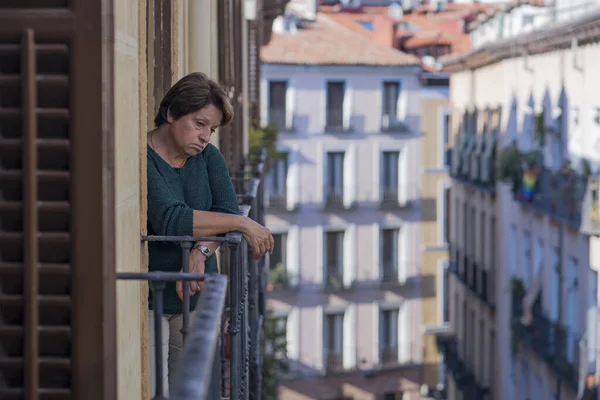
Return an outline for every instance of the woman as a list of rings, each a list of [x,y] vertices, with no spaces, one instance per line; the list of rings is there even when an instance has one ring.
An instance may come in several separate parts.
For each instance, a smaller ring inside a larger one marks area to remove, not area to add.
[[[273,237],[268,229],[246,217],[240,215],[237,200],[224,158],[218,149],[209,143],[212,134],[217,128],[228,125],[233,117],[233,108],[224,90],[218,84],[201,73],[192,73],[179,80],[168,92],[162,100],[154,121],[156,128],[148,133],[147,166],[148,198],[148,235],[185,236],[210,236],[236,231],[242,232],[258,259],[273,250]],[[167,283],[164,295],[163,331],[168,332],[160,345],[168,349],[168,383],[172,382],[175,366],[182,350],[182,283]],[[149,270],[180,271],[182,264],[181,248],[178,243],[149,242]],[[218,244],[213,242],[199,242],[194,244],[190,254],[190,273],[218,273],[215,254]],[[190,282],[190,310],[194,310],[201,287],[201,282]],[[150,311],[150,327],[154,322],[154,313]],[[151,356],[152,369],[156,367]],[[155,345],[151,334],[151,346]]]

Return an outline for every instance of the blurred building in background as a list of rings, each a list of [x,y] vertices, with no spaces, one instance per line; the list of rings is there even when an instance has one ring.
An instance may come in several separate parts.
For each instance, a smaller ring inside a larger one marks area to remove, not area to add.
[[[443,345],[449,380],[448,398],[541,399],[571,399],[596,398],[598,333],[597,324],[598,288],[597,265],[589,255],[590,237],[579,231],[583,220],[588,218],[582,205],[590,177],[599,172],[597,138],[600,129],[595,98],[597,75],[594,68],[600,56],[599,2],[557,2],[547,6],[540,2],[521,2],[488,14],[470,26],[474,51],[444,60],[445,69],[452,73],[450,89],[453,135],[452,170],[451,269],[449,330],[439,334],[438,341]]]

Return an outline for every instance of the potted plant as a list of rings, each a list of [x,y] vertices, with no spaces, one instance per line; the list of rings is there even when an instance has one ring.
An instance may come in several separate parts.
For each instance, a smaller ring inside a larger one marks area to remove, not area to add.
[[[287,271],[284,265],[279,262],[277,265],[269,270],[267,274],[267,291],[271,291],[277,289],[282,289],[286,287],[288,283],[288,276]]]
[[[516,195],[517,191],[520,186],[521,166],[523,159],[523,155],[519,150],[515,141],[509,146],[501,151],[498,158],[498,178],[503,181],[510,183],[512,186],[512,193]]]

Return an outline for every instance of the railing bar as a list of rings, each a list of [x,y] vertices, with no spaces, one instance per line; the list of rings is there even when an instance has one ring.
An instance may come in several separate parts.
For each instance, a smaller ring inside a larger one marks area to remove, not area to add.
[[[198,312],[194,320],[188,343],[185,346],[171,393],[171,400],[205,399],[209,389],[215,390],[212,378],[215,364],[219,334],[220,319],[222,315],[227,283],[227,279],[223,276],[213,275],[205,282],[205,288],[198,302]],[[214,396],[212,393],[210,399],[219,398]]]
[[[231,354],[230,363],[230,396],[237,398],[241,390],[241,378],[242,347],[240,331],[241,320],[240,316],[241,308],[241,296],[240,289],[242,285],[242,271],[239,264],[239,253],[240,251],[239,244],[229,244],[230,262],[230,274],[231,278],[230,295],[231,314],[229,327]]]
[[[179,272],[174,272],[152,271],[154,272],[139,273],[125,272],[117,274],[117,279],[122,280],[136,280],[159,281],[196,281],[194,280],[203,281],[212,274],[185,273]]]
[[[145,242],[155,242],[159,241],[170,242],[188,242],[193,243],[199,241],[217,242],[222,243],[226,243],[229,241],[226,234],[226,237],[208,236],[175,236],[147,235],[141,236],[141,240]]]
[[[24,75],[22,90],[23,105],[22,107],[24,143],[23,149],[24,171],[23,179],[24,217],[24,265],[25,316],[25,351],[26,359],[25,382],[25,398],[32,400],[38,400],[39,375],[38,358],[38,326],[39,322],[38,297],[38,266],[39,250],[37,236],[38,222],[37,202],[38,198],[37,185],[37,122],[36,113],[37,101],[36,78],[36,55],[33,29],[26,29],[22,41],[22,70]]]
[[[183,321],[181,331],[183,338],[183,344],[185,344],[189,330],[190,299],[190,280],[182,280],[183,292]],[[182,269],[183,273],[189,273],[190,256],[190,252],[193,244],[190,242],[181,242],[182,256]]]
[[[166,400],[163,382],[164,377],[163,362],[163,341],[162,322],[164,305],[163,304],[163,293],[165,286],[165,282],[151,282],[150,287],[153,293],[153,302],[155,341],[154,339],[155,351],[155,387],[156,387],[154,400]]]

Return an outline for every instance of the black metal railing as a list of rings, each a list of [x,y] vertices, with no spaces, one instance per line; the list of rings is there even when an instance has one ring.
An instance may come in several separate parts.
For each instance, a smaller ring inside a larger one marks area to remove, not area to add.
[[[143,236],[142,241],[179,243],[182,253],[182,272],[119,273],[118,280],[148,280],[153,295],[154,329],[156,347],[153,355],[155,362],[155,400],[167,399],[163,380],[165,375],[162,345],[163,292],[167,282],[182,281],[183,291],[182,333],[184,342],[182,357],[169,390],[171,399],[212,399],[226,397],[242,399],[261,399],[262,375],[261,340],[265,310],[265,297],[264,260],[254,260],[252,250],[241,233],[233,232],[220,237],[160,236]],[[264,150],[254,161],[232,176],[238,195],[241,213],[260,223],[264,223],[262,180],[266,154]],[[190,250],[196,241],[220,242],[220,274],[189,274]],[[189,287],[190,281],[204,281],[204,287],[198,302],[194,319],[190,325],[190,300]],[[226,368],[229,357],[230,369]],[[228,325],[227,333],[223,328]],[[226,354],[227,346],[231,350]]]
[[[513,340],[517,340],[524,344],[550,367],[566,382],[576,391],[578,386],[578,379],[579,353],[578,348],[579,340],[572,336],[567,328],[561,324],[553,321],[544,314],[539,301],[534,304],[531,311],[531,319],[528,324],[523,324],[523,303],[526,293],[522,285],[513,280],[512,289],[512,320],[511,324]]]
[[[495,301],[493,293],[493,270],[489,270],[485,268],[479,263],[472,261],[472,257],[468,257],[461,249],[450,243],[450,252],[452,256],[450,263],[450,270],[460,282],[476,296],[487,306],[492,308],[495,307]]]
[[[535,168],[530,167],[526,170],[522,169],[520,177],[513,188],[514,199],[538,212],[551,217],[559,222],[563,222],[576,228],[580,227],[581,223],[583,202],[587,186],[587,178],[572,171],[568,172],[562,171],[555,172],[545,167]],[[525,185],[523,177],[527,173],[529,186]]]
[[[457,143],[452,150],[452,154],[448,159],[451,164],[451,178],[478,190],[493,193],[495,193],[496,187],[496,136],[489,134],[485,138],[480,135],[471,134],[457,137]]]
[[[383,263],[382,268],[382,272],[381,279],[383,283],[397,283],[399,282],[398,267],[397,263]]]
[[[344,370],[343,361],[343,354],[335,352],[328,352],[325,356],[325,368],[328,373],[342,372]]]
[[[349,130],[344,125],[344,113],[342,108],[336,108],[332,107],[327,109],[326,122],[325,131],[331,133],[346,132]]]
[[[268,124],[274,127],[279,131],[284,131],[288,130],[287,123],[287,113],[285,108],[269,108],[268,113]]]
[[[342,289],[344,286],[343,266],[335,264],[333,265],[328,265],[326,269],[326,278],[325,280],[326,288],[331,289]]]
[[[285,193],[281,193],[273,194],[273,193],[268,195],[268,206],[269,208],[280,209],[287,209],[287,194]]]
[[[388,346],[380,349],[380,357],[381,365],[384,367],[397,365],[399,362],[398,351],[398,347],[394,346]]]
[[[438,337],[438,346],[442,351],[444,358],[444,363],[451,374],[458,388],[463,394],[465,399],[485,399],[486,394],[489,392],[489,388],[484,386],[477,381],[476,375],[465,360],[459,355],[457,339],[451,339]]]

